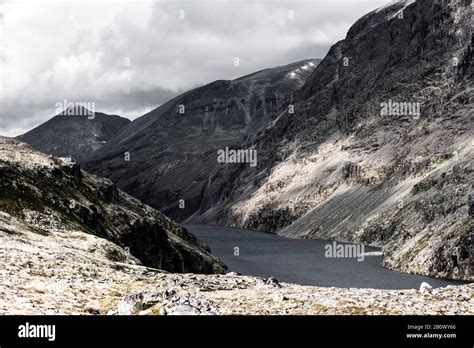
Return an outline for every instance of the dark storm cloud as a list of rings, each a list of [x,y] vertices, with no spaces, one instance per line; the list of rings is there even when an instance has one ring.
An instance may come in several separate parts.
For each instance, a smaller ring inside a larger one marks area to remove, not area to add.
[[[96,110],[135,118],[187,89],[219,79],[231,79],[262,69],[308,58],[322,58],[332,44],[343,38],[351,24],[362,15],[387,2],[387,0],[281,1],[229,1],[215,0],[193,1],[170,1],[116,2],[26,2],[22,6],[8,1],[4,7],[2,27],[6,53],[2,61],[2,88],[0,92],[0,107],[1,115],[0,134],[17,135],[45,121],[53,115],[57,101],[96,102]],[[236,56],[240,63],[238,67],[233,64]]]

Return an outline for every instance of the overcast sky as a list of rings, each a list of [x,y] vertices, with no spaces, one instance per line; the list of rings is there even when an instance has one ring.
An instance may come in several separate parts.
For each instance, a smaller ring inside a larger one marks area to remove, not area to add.
[[[363,15],[389,2],[389,0],[306,0],[302,1],[278,0],[225,0],[85,1],[43,1],[0,0],[0,135],[17,136],[55,115],[55,104],[65,99],[72,102],[94,102],[97,111],[117,114],[134,119],[183,91],[220,79],[231,79],[262,69],[308,58],[323,58],[331,45],[344,38],[350,26]],[[239,66],[234,66],[234,57],[239,57]]]

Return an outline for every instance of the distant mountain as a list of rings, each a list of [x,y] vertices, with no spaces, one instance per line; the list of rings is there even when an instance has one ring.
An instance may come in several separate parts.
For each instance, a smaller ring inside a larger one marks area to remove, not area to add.
[[[129,119],[114,115],[110,115],[98,112],[94,112],[94,117],[89,116],[88,110],[81,108],[74,108],[72,112],[65,111],[17,138],[29,144],[34,148],[47,154],[65,157],[71,157],[77,160],[97,150],[103,146],[116,134],[125,126],[130,123]]]
[[[283,112],[291,101],[292,93],[299,89],[320,61],[309,59],[284,66],[264,70],[230,81],[220,80],[192,90],[177,97],[145,115],[135,120],[123,129],[103,147],[83,161],[85,167],[96,174],[110,178],[123,189],[175,219],[182,220],[194,214],[200,207],[219,201],[219,197],[227,195],[223,189],[225,182],[215,183],[211,189],[207,183],[220,179],[216,175],[222,165],[216,161],[216,151],[227,146],[239,145],[246,139],[253,137],[274,121],[279,112]],[[207,197],[205,203],[203,193],[211,191],[212,197]]]
[[[10,245],[36,245],[43,249],[51,249],[54,254],[70,245],[68,253],[78,258],[88,258],[93,255],[117,262],[142,265],[172,272],[222,273],[227,269],[219,260],[210,253],[210,249],[185,229],[156,210],[144,204],[120,190],[109,180],[90,175],[69,159],[48,156],[15,139],[0,137],[0,230],[6,239],[6,249]]]

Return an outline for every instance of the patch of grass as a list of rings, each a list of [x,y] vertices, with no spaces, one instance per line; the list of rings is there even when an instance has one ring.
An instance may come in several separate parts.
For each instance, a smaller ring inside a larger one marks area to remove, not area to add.
[[[358,315],[377,314],[383,315],[400,314],[398,313],[400,312],[387,310],[386,308],[382,307],[374,306],[370,305],[367,307],[352,306],[343,308],[343,311],[348,314],[353,315]]]
[[[329,311],[330,308],[326,306],[319,304],[315,304],[317,305],[314,305],[315,310],[315,314],[323,314]]]

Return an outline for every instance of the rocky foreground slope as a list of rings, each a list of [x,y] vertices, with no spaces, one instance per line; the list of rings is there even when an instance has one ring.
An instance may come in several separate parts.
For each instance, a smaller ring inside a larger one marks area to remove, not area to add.
[[[120,190],[110,181],[90,175],[69,159],[49,156],[33,150],[25,144],[13,139],[0,137],[0,234],[3,238],[1,245],[5,257],[15,252],[15,248],[34,248],[37,244],[57,240],[62,241],[69,246],[71,256],[79,257],[74,243],[85,244],[84,256],[98,254],[115,261],[126,261],[174,272],[221,273],[227,268],[211,254],[209,248],[182,227],[152,208],[144,204]],[[40,260],[35,267],[46,267]]]
[[[474,285],[450,286],[423,293],[415,290],[390,290],[327,288],[280,283],[273,279],[264,279],[233,274],[221,275],[173,274],[153,268],[138,265],[134,257],[126,256],[123,248],[102,238],[76,230],[67,230],[56,228],[36,228],[8,214],[0,212],[0,261],[2,269],[0,276],[0,314],[147,314],[151,315],[210,314],[364,314],[474,314]]]

